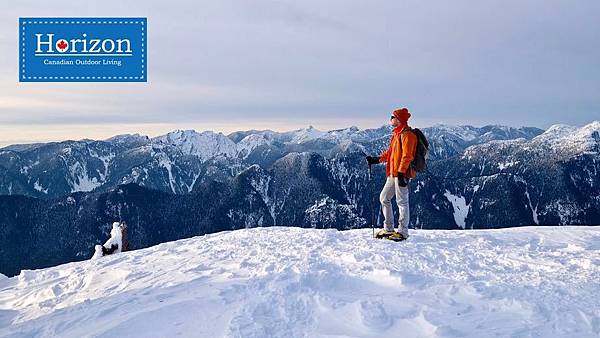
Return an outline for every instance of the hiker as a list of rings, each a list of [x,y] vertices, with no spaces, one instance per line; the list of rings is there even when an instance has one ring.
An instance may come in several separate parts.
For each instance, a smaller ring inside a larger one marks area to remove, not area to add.
[[[125,222],[113,222],[111,232],[111,237],[106,241],[104,245],[95,245],[95,252],[92,258],[93,259],[104,256],[119,252],[128,251],[127,226]]]
[[[409,236],[408,230],[409,220],[409,190],[408,185],[411,178],[416,178],[416,170],[410,165],[415,155],[417,144],[417,136],[408,125],[408,119],[412,116],[407,108],[394,110],[390,119],[390,123],[394,128],[389,147],[378,157],[366,156],[369,165],[386,162],[386,179],[385,184],[380,194],[380,201],[384,218],[384,228],[378,232],[376,237],[383,238],[383,237],[396,240],[406,240]],[[395,195],[399,211],[398,231],[394,232],[394,220],[391,199]]]

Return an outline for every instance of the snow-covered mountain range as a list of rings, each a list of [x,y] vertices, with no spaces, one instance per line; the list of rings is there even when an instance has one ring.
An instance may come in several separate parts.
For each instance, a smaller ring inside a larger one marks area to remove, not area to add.
[[[174,241],[140,250],[37,270],[25,270],[13,278],[0,277],[0,337],[245,337],[473,337],[598,337],[600,333],[600,227],[531,227],[478,231],[411,230],[410,240],[400,243],[372,239],[370,229],[343,231],[276,227],[238,230]]]
[[[133,183],[150,188],[178,194],[191,192],[196,184],[208,179],[219,179],[218,174],[230,177],[255,164],[267,169],[276,161],[288,154],[298,152],[315,152],[329,158],[341,153],[349,153],[360,150],[375,153],[379,152],[387,146],[391,132],[389,127],[362,130],[356,127],[324,132],[311,127],[288,132],[260,131],[249,131],[235,132],[229,135],[208,131],[178,130],[154,138],[138,135],[119,135],[103,141],[89,140],[56,142],[26,145],[13,145],[0,149],[0,195],[20,194],[35,197],[56,197],[75,192],[88,192],[95,189],[110,190],[121,184]],[[462,153],[466,147],[494,140],[507,140],[521,138],[531,139],[543,132],[536,128],[513,128],[498,126],[478,128],[467,126],[456,127],[439,125],[423,129],[432,142],[431,160],[442,159]]]
[[[114,220],[123,220],[129,223],[131,248],[136,249],[171,240],[238,228],[278,225],[346,229],[371,226],[371,215],[380,215],[378,197],[385,177],[383,165],[373,166],[373,182],[369,180],[364,154],[378,154],[388,146],[391,128],[361,129],[354,127],[323,132],[310,127],[288,132],[260,131],[241,131],[227,135],[212,132],[176,131],[154,138],[137,135],[121,135],[102,141],[85,140],[9,146],[0,150],[0,273],[15,275],[22,269],[41,267],[88,258],[94,245],[104,241]],[[581,127],[555,125],[544,131],[536,128],[482,127],[438,125],[423,129],[431,144],[429,169],[411,183],[411,228],[448,229],[492,228],[532,225],[600,224],[600,121]]]

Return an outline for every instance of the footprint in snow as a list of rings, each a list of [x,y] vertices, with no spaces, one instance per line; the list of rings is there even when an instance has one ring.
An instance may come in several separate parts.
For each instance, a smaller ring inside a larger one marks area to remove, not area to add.
[[[392,325],[393,321],[391,317],[387,313],[385,309],[381,300],[364,300],[359,302],[359,311],[361,320],[364,325],[372,329],[379,330],[384,330],[388,328]]]

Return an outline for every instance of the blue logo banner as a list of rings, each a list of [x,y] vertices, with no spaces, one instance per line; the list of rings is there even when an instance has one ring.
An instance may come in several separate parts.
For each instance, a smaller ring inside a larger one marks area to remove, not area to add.
[[[147,18],[19,18],[19,82],[147,82]]]

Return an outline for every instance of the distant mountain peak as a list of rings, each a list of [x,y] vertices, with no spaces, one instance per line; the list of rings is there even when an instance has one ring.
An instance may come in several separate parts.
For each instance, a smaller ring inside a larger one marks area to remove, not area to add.
[[[581,127],[576,127],[564,124],[556,124],[551,126],[542,134],[536,137],[534,140],[541,143],[545,143],[556,151],[563,150],[575,153],[594,151],[597,152],[600,146],[600,121],[594,121]]]
[[[327,134],[327,132],[321,131],[315,128],[311,125],[310,124],[307,128],[296,130],[298,131],[293,132],[293,136],[292,137],[291,142],[296,143],[301,143],[318,138],[322,136]]]
[[[158,148],[169,147],[176,147],[185,154],[194,155],[204,160],[211,158],[218,155],[235,156],[236,152],[236,144],[222,133],[210,131],[204,131],[200,133],[191,129],[189,130],[176,130],[164,135],[159,136],[152,139],[152,144]]]

